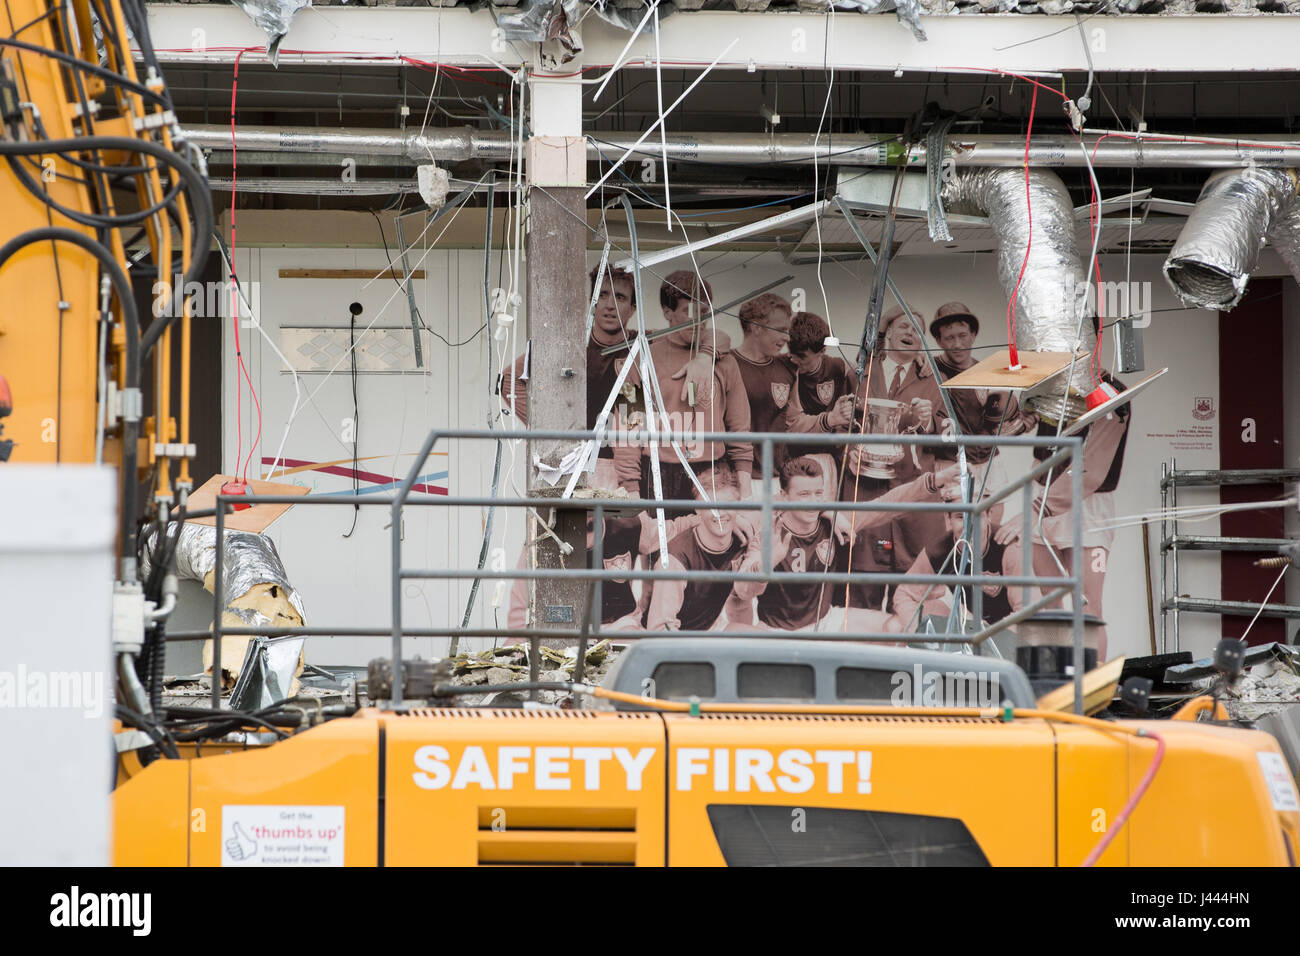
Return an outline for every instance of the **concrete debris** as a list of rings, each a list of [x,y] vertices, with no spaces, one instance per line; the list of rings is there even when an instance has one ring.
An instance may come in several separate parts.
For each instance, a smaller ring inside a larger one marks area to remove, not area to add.
[[[453,685],[467,687],[528,682],[529,676],[528,644],[516,644],[493,648],[482,652],[458,655],[452,662],[454,675],[451,681]],[[539,651],[540,665],[539,680],[550,683],[565,683],[573,681],[576,667],[576,647],[563,650],[541,647]],[[583,679],[585,683],[598,684],[626,645],[617,645],[606,639],[587,648]],[[577,703],[569,693],[541,690],[537,696],[542,703],[572,706]],[[484,697],[465,695],[456,701],[463,706],[483,703]],[[508,694],[523,701],[528,696],[525,690]],[[509,701],[501,700],[503,706]]]
[[[1224,693],[1224,703],[1231,716],[1237,720],[1253,722],[1294,706],[1300,706],[1300,675],[1281,662],[1266,662],[1252,668]]]

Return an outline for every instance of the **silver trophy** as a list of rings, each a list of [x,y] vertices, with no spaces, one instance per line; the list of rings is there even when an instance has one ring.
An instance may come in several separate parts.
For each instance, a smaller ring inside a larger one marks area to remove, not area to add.
[[[854,457],[856,474],[881,479],[893,479],[895,475],[895,465],[904,458],[904,447],[900,444],[867,444],[858,446]],[[902,403],[888,399],[868,398],[866,402],[866,432],[873,435],[897,435],[902,414],[906,406]]]

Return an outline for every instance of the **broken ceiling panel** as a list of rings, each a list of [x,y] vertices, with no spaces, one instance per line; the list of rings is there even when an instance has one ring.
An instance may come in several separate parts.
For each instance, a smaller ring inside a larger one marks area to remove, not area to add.
[[[268,36],[267,53],[273,64],[278,63],[278,55],[280,43],[288,32],[293,18],[300,9],[311,6],[311,0],[236,0],[237,4]]]
[[[580,5],[578,0],[523,0],[515,13],[502,14],[496,20],[502,39],[530,42],[558,41],[567,53],[562,61],[566,62],[582,50],[580,39],[572,32],[580,18]]]

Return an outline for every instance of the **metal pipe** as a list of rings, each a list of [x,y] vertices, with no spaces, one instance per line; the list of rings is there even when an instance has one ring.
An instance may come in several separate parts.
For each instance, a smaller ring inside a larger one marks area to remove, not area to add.
[[[564,568],[510,569],[500,571],[459,568],[422,568],[402,571],[400,577],[406,579],[472,580],[476,575],[493,580],[604,580],[617,582],[661,579],[710,583],[769,582],[772,576],[763,572],[678,570],[673,568],[641,570]],[[931,583],[949,586],[962,586],[988,583],[969,574],[913,574],[905,572],[792,572],[779,572],[781,582],[792,584],[880,584]],[[1009,587],[1029,585],[1071,586],[1073,578],[1036,575],[999,575],[999,582]]]
[[[135,654],[127,652],[118,654],[118,663],[119,677],[131,708],[147,717],[153,716],[148,695],[136,674],[135,663]]]
[[[509,131],[451,127],[419,130],[241,126],[235,131],[240,152],[295,153],[426,162],[510,159],[512,135]],[[661,160],[664,147],[669,160],[722,164],[810,164],[862,166],[893,166],[905,157],[897,137],[877,134],[839,134],[830,138],[810,133],[668,132],[665,145],[644,143],[633,154]],[[1190,140],[1157,137],[1103,138],[1104,134],[1085,134],[1084,143],[1095,167],[1178,167],[1281,166],[1300,149],[1300,142],[1292,137],[1262,135],[1246,140]],[[1024,167],[1025,141],[1004,135],[949,136],[945,156],[960,166]],[[1042,134],[1031,139],[1028,162],[1031,167],[1084,167],[1086,160],[1073,136]],[[597,131],[588,132],[587,158],[593,161],[629,150],[640,134]],[[187,139],[207,150],[230,150],[231,128],[213,123],[185,126]],[[907,165],[925,165],[925,146],[918,143],[906,151]]]
[[[1083,527],[1081,517],[1077,517],[1072,524],[1072,538],[1071,573],[1073,580],[1073,593],[1072,600],[1074,712],[1082,716],[1085,711],[1083,684],[1085,665],[1084,630],[1084,601],[1083,570],[1085,558],[1083,552]],[[1071,450],[1071,459],[1072,502],[1081,502],[1083,498],[1083,473],[1082,446],[1076,445]]]
[[[526,628],[475,628],[465,629],[450,625],[442,628],[413,628],[405,632],[408,637],[440,637],[454,635],[466,638],[488,638],[497,639],[538,636],[578,641],[581,636],[580,628],[554,629]],[[859,631],[786,631],[767,628],[767,630],[725,631],[726,637],[745,638],[784,639],[803,634],[814,640],[860,640],[897,644],[900,638],[898,633]],[[229,636],[266,636],[389,637],[389,628],[338,627],[328,628],[258,628],[230,627],[225,633]],[[668,637],[673,638],[718,637],[719,631],[683,630],[646,630],[633,632],[635,639]],[[168,641],[195,641],[211,638],[211,633],[183,631],[167,634]],[[942,635],[926,635],[925,640],[930,643],[966,644],[971,642],[971,635],[956,635],[950,638]],[[1051,601],[1068,592],[1067,588],[1059,588],[1049,593]]]

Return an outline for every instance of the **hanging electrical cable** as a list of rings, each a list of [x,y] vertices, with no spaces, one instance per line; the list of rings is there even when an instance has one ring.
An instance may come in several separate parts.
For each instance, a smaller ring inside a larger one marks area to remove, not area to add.
[[[237,202],[237,166],[236,111],[239,65],[245,51],[241,50],[236,56],[233,69],[230,112],[232,171],[230,209],[231,240],[230,245],[231,316],[234,338],[236,364],[235,377],[237,440],[237,453],[234,473],[239,476],[239,480],[226,483],[222,489],[223,493],[244,494],[248,492],[247,471],[261,437],[262,421],[260,401],[243,358],[240,336],[239,281],[236,270],[237,248],[236,214]],[[257,432],[250,444],[248,456],[244,461],[242,453],[242,387],[240,383],[241,375],[247,383],[249,392],[256,409],[257,421]]]
[[[349,307],[350,316],[349,329],[351,368],[351,388],[354,410],[351,424],[353,436],[353,464],[352,475],[354,496],[360,495],[359,456],[360,422],[359,411],[357,358],[355,344],[356,318],[363,313],[363,306],[358,302],[352,302]],[[360,504],[354,501],[354,513],[351,528],[341,537],[350,538],[355,529],[360,510]]]

